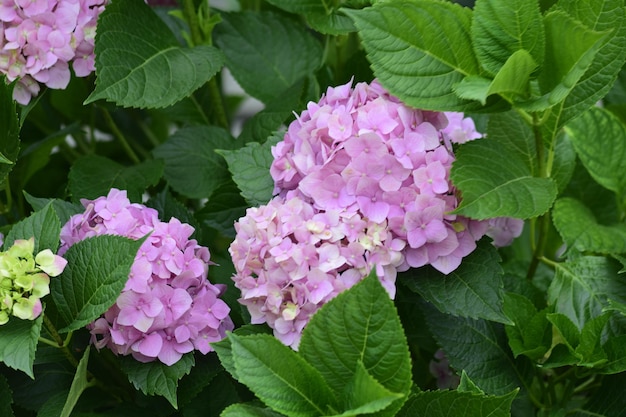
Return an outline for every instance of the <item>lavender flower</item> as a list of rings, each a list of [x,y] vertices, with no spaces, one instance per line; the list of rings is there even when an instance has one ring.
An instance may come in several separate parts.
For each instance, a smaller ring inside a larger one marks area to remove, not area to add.
[[[73,244],[87,237],[106,234],[119,235],[137,239],[151,233],[139,250],[132,265],[128,281],[116,302],[106,313],[88,326],[92,335],[92,341],[98,349],[107,347],[117,354],[130,355],[143,363],[157,359],[168,365],[175,363],[185,354],[195,349],[205,354],[212,350],[210,343],[224,339],[226,330],[232,330],[234,326],[229,316],[230,309],[220,297],[226,289],[224,285],[210,283],[207,278],[210,256],[209,250],[190,237],[194,230],[192,226],[185,224],[174,218],[167,222],[160,221],[155,210],[139,204],[131,204],[124,191],[112,189],[106,197],[100,197],[92,201],[81,200],[86,212],[72,216],[62,229],[60,254],[64,252]]]

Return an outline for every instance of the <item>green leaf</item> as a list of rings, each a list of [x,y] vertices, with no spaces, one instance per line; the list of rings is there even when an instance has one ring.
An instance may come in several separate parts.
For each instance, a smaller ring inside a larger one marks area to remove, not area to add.
[[[234,151],[220,150],[218,151],[226,160],[233,179],[241,191],[241,195],[252,205],[260,205],[265,204],[273,197],[274,182],[270,174],[269,169],[274,159],[271,153],[271,148],[278,143],[282,139],[276,136],[272,136],[265,143],[261,145],[255,142],[249,143],[246,146]]]
[[[593,318],[601,315],[603,310],[609,306],[608,299],[621,303],[626,304],[626,285],[618,274],[619,265],[606,257],[583,256],[579,258],[556,264],[556,274],[548,290],[548,302],[554,306],[554,312],[566,315],[581,331],[587,322]]]
[[[40,211],[49,203],[51,203],[53,208],[56,213],[59,220],[62,225],[66,223],[70,218],[73,215],[84,212],[85,208],[81,205],[58,199],[42,198],[35,197],[24,191],[23,193],[26,200],[32,207],[36,211]]]
[[[536,144],[535,137],[531,127],[516,111],[508,111],[510,112],[497,113],[489,116],[486,135],[489,139],[498,142],[506,147],[520,158],[533,175],[538,175]]]
[[[464,370],[461,370],[460,382],[457,388],[457,391],[462,392],[467,392],[477,394],[484,394],[484,392],[472,381]]]
[[[4,244],[5,249],[11,247],[16,239],[28,239],[34,236],[35,240],[34,254],[36,254],[45,249],[49,249],[56,254],[59,244],[59,237],[61,226],[59,219],[50,202],[41,210],[36,212],[14,225],[6,237]]]
[[[468,392],[462,392],[449,390],[447,391],[425,391],[419,392],[412,396],[398,417],[422,416],[435,417],[469,416],[509,417],[511,414],[511,409],[512,403],[517,394],[517,389],[501,396],[495,396],[481,395]]]
[[[4,75],[0,79],[0,126],[3,126],[0,130],[0,158],[2,162],[0,164],[0,185],[3,184],[9,173],[12,169],[18,157],[20,140],[19,137],[20,127],[15,102],[12,97],[13,89],[13,84],[7,85]]]
[[[340,294],[325,305],[315,314],[303,332],[299,350],[303,357],[321,373],[334,391],[342,392],[353,379],[361,360],[369,374],[391,392],[408,395],[412,385],[411,376],[411,365],[407,343],[395,306],[373,272],[368,277],[348,290]],[[399,410],[406,397],[402,397],[376,416],[390,416]]]
[[[626,396],[623,395],[623,388],[626,383],[626,374],[622,373],[605,377],[601,381],[601,385],[596,389],[585,404],[584,409],[575,413],[569,413],[573,417],[626,417]]]
[[[582,2],[575,0],[560,0],[557,6],[590,29],[598,32],[611,31],[611,36],[596,54],[594,59],[587,71],[570,93],[563,104],[552,110],[550,124],[559,127],[591,107],[610,90],[626,58],[626,51],[623,47],[626,37],[626,22],[623,0],[595,0]]]
[[[477,104],[457,97],[453,91],[453,87],[466,77],[472,75],[479,75],[479,65],[473,53],[470,34],[471,10],[449,2],[417,0],[412,2],[402,1],[377,3],[373,6],[359,10],[344,10],[354,21],[365,47],[375,75],[388,90],[407,104],[414,107],[428,110],[467,111],[477,108]]]
[[[230,373],[235,379],[239,380],[233,359],[231,338],[226,338],[218,342],[210,343],[216,352],[224,369]],[[248,324],[235,329],[234,333],[237,335],[244,336],[258,334],[269,334],[268,327]]]
[[[462,80],[459,84],[454,87],[454,91],[460,98],[480,101],[482,105],[486,105],[487,98],[494,94],[499,94],[505,97],[512,96],[526,96],[529,90],[529,82],[531,74],[537,66],[531,55],[525,50],[521,49],[512,54],[496,75],[492,81],[479,76],[469,76]]]
[[[350,18],[341,13],[343,9],[335,9],[328,13],[311,13],[306,15],[307,23],[314,29],[322,34],[335,35],[345,35],[356,31],[354,24]]]
[[[622,223],[615,224],[610,226],[599,224],[596,218],[590,209],[574,198],[565,197],[557,200],[555,203],[552,214],[553,221],[555,226],[568,248],[573,248],[581,252],[592,252],[601,254],[626,253],[626,225]]]
[[[372,414],[382,410],[389,406],[395,401],[405,396],[404,394],[396,393],[391,392],[382,385],[372,376],[368,372],[363,363],[359,361],[353,379],[346,385],[344,395],[344,408],[346,411],[336,416],[345,417],[356,417],[365,414]]]
[[[580,331],[577,327],[566,315],[559,313],[551,313],[547,315],[547,319],[552,323],[560,338],[555,337],[556,341],[564,344],[572,353],[579,344],[581,335]]]
[[[167,26],[146,3],[140,0],[120,0],[108,5],[99,17],[95,51],[96,57],[96,88],[86,100],[85,104],[104,99],[123,107],[158,108],[166,107],[186,97],[213,77],[225,62],[222,53],[212,46],[202,45],[191,48],[181,48],[176,38]]]
[[[224,235],[234,239],[236,234],[233,226],[235,221],[246,215],[246,210],[249,206],[241,195],[238,188],[232,183],[226,183],[218,188],[209,199],[205,206],[201,210],[196,213],[196,216],[207,225],[217,230]]]
[[[514,324],[505,327],[509,343],[514,356],[524,355],[533,360],[540,360],[550,348],[552,340],[551,328],[547,319],[545,310],[538,312],[532,302],[524,296],[513,293],[505,293],[504,311]]]
[[[502,310],[503,292],[502,269],[499,263],[500,258],[495,247],[486,240],[482,240],[476,250],[466,257],[458,268],[449,274],[443,274],[430,267],[410,270],[403,274],[403,282],[412,290],[419,293],[425,300],[431,303],[441,311],[452,315],[477,319],[481,318],[502,323],[512,323]]]
[[[215,149],[232,149],[236,147],[236,143],[227,131],[217,127],[209,126],[185,127],[177,131],[164,143],[155,148],[153,152],[155,158],[161,158],[165,163],[164,176],[174,190],[190,198],[207,198],[221,185],[227,181],[229,176],[224,159],[217,153]]]
[[[97,318],[115,303],[127,280],[136,254],[144,239],[135,241],[124,237],[111,235],[101,235],[83,240],[71,246],[64,256],[69,262],[61,276],[51,280],[51,294],[61,317],[68,325],[59,331],[66,332],[78,329]]]
[[[582,329],[581,334],[580,343],[576,348],[575,352],[581,359],[578,365],[588,367],[600,367],[607,363],[608,360],[607,355],[601,347],[603,331],[610,317],[610,313],[605,313],[588,321]]]
[[[477,0],[474,9],[471,32],[474,49],[481,66],[489,73],[493,75],[498,73],[512,55],[521,50],[526,50],[537,65],[541,65],[543,61],[545,48],[544,29],[539,7],[537,0],[511,0],[507,1],[495,0]]]
[[[72,382],[68,396],[61,413],[59,417],[69,417],[78,400],[86,388],[87,389],[91,385],[87,379],[87,367],[90,351],[90,346],[87,346],[80,361],[79,361],[74,378]]]
[[[484,320],[477,320],[466,318],[461,318],[440,312],[431,305],[424,303],[423,307],[428,325],[436,340],[446,354],[452,368],[458,370],[464,370],[474,383],[480,387],[486,394],[504,395],[519,387],[525,387],[529,384],[528,369],[525,361],[513,359],[509,349],[507,339],[502,325]]]
[[[15,417],[11,406],[13,403],[12,392],[7,380],[4,375],[0,375],[0,415],[7,417]]]
[[[563,11],[556,10],[548,13],[544,18],[546,33],[546,52],[545,69],[539,75],[538,81],[544,95],[539,98],[531,100],[526,103],[521,103],[520,107],[532,111],[541,111],[560,103],[568,96],[592,64],[596,55],[609,36],[609,32],[597,32],[589,29]]]
[[[223,21],[215,27],[214,36],[215,44],[225,53],[227,65],[236,80],[246,92],[264,102],[269,102],[304,77],[313,73],[322,65],[323,51],[320,42],[311,35],[302,24],[285,16],[269,12],[239,12],[241,13],[222,14]]]
[[[274,410],[292,417],[303,417],[325,415],[331,410],[336,408],[336,400],[332,391],[320,373],[295,352],[272,336],[262,334],[246,336],[238,336],[231,333],[228,337],[231,343],[232,355],[239,381],[245,385],[252,391],[267,405]]]
[[[19,319],[15,317],[11,317],[8,322],[0,327],[0,361],[12,368],[23,372],[34,379],[33,366],[35,355],[43,321],[43,313],[38,318],[33,321]]]
[[[261,408],[251,405],[240,403],[234,404],[225,409],[220,415],[220,417],[283,417],[283,415],[273,411],[267,408]]]
[[[585,167],[596,181],[604,187],[622,196],[626,193],[626,127],[620,119],[609,111],[596,107],[586,112],[578,118],[569,123],[565,128],[566,133],[573,144],[577,154]]]
[[[193,354],[186,354],[177,362],[170,366],[164,364],[157,360],[152,362],[144,363],[139,362],[131,357],[125,357],[122,361],[122,368],[135,388],[140,390],[147,395],[157,395],[165,397],[174,408],[178,407],[176,394],[179,380],[185,375],[189,374],[195,362]]]
[[[575,171],[577,158],[575,150],[570,140],[563,130],[562,130],[557,134],[554,155],[554,163],[550,175],[557,183],[559,193],[563,192],[569,185]]]
[[[552,206],[557,194],[557,187],[554,179],[534,177],[523,156],[504,145],[489,138],[473,141],[465,144],[458,149],[451,173],[451,179],[463,196],[461,203],[455,212],[478,220],[497,217],[509,217],[526,219],[542,215]]]
[[[107,195],[111,188],[126,190],[130,200],[136,202],[141,201],[141,197],[147,187],[157,184],[163,172],[163,162],[155,160],[147,160],[138,165],[127,167],[105,157],[97,155],[87,155],[75,161],[69,173],[69,188],[73,202],[78,203],[81,198],[92,199]]]
[[[607,374],[614,374],[626,371],[626,335],[622,335],[620,336],[616,336],[610,337],[602,347],[607,356],[607,362],[602,368],[598,370],[600,373]]]

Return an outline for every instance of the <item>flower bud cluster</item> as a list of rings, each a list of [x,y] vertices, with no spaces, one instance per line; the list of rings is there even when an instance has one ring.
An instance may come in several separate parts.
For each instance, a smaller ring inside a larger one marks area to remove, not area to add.
[[[237,236],[230,248],[236,271],[234,281],[242,293],[240,302],[247,306],[255,323],[267,322],[274,330],[274,334],[286,344],[296,348],[303,328],[311,315],[324,303],[365,276],[374,264],[379,278],[393,298],[396,273],[428,264],[446,274],[457,268],[463,258],[476,249],[476,241],[487,233],[498,233],[499,224],[473,220],[452,213],[459,203],[455,189],[450,180],[450,170],[454,157],[452,144],[480,138],[472,120],[459,113],[444,113],[424,111],[409,108],[387,92],[377,81],[352,86],[352,82],[338,87],[330,87],[318,103],[310,102],[307,107],[289,126],[283,140],[272,148],[274,159],[270,171],[275,183],[275,197],[268,205],[251,209],[236,224]]]
[[[149,235],[138,251],[125,286],[115,303],[103,315],[88,326],[92,335],[92,341],[97,348],[107,347],[119,355],[131,355],[142,363],[158,359],[167,366],[177,362],[183,355],[195,349],[204,354],[213,350],[209,343],[222,340],[226,332],[235,328],[229,316],[230,309],[221,298],[226,286],[211,283],[207,278],[210,256],[209,250],[190,237],[194,231],[193,227],[174,218],[167,222],[159,221],[157,211],[144,205],[130,203],[125,192],[113,188],[106,197],[100,197],[94,200],[81,200],[86,212],[71,217],[61,230],[61,254],[73,244],[88,237],[106,234],[118,235],[136,239]]]
[[[26,320],[34,320],[41,314],[42,310],[41,298],[50,293],[49,286],[50,278],[61,274],[67,263],[66,259],[52,253],[51,249],[46,249],[34,254],[35,242],[33,238],[26,240],[21,239],[14,242],[13,246],[6,251],[0,253],[0,325],[7,324],[11,315]]]
[[[9,82],[18,80],[13,93],[14,100],[25,105],[40,92],[40,83],[54,89],[64,89],[70,81],[70,62],[76,76],[85,77],[94,71],[94,43],[97,19],[107,0],[0,0],[0,74],[4,74]]]

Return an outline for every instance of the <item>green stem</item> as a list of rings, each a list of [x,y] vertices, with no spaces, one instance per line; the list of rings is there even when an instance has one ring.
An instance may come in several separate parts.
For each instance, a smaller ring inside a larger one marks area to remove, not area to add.
[[[141,161],[133,150],[123,134],[117,125],[109,112],[105,107],[101,107],[102,112],[104,116],[106,122],[109,127],[114,135],[120,142],[126,153],[129,157],[134,163],[139,164]]]
[[[191,39],[194,45],[212,45],[212,38],[211,33],[203,33],[195,6],[193,0],[183,0],[183,13],[190,29]],[[216,75],[208,81],[207,86],[213,114],[215,117],[215,122],[220,126],[226,129],[230,128],[224,105],[221,92],[217,83]],[[202,18],[207,21],[210,21],[210,10],[208,6],[204,10],[206,15]]]
[[[48,340],[48,341],[53,343],[53,345],[61,349],[65,356],[72,365],[76,368],[78,367],[78,361],[71,352],[68,347],[71,337],[72,333],[70,332],[65,340],[61,337],[56,328],[49,318],[44,314],[43,319],[46,330],[54,341]]]
[[[41,336],[38,339],[39,341],[50,346],[57,348],[59,348],[59,346],[57,342],[51,340]]]

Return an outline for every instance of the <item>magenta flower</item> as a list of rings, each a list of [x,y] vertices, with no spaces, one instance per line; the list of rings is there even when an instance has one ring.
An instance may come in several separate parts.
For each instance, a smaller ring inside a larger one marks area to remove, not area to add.
[[[175,363],[186,353],[196,349],[205,354],[212,350],[210,343],[222,340],[234,326],[229,316],[230,309],[220,298],[226,286],[211,284],[207,278],[210,256],[209,250],[190,238],[194,231],[193,227],[174,218],[167,222],[160,221],[155,210],[139,204],[131,204],[124,191],[112,189],[107,196],[92,200],[81,200],[86,212],[71,217],[62,229],[60,254],[64,252],[73,244],[89,236],[108,234],[120,235],[135,239],[150,234],[137,253],[124,289],[113,306],[101,317],[88,326],[92,336],[92,343],[99,349],[106,347],[120,355],[130,355],[142,362],[158,360],[168,365]]]

